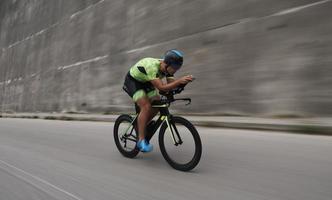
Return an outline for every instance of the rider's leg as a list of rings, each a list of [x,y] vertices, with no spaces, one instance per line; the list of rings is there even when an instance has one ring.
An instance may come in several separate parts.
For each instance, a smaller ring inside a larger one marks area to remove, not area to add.
[[[140,112],[138,116],[138,124],[139,140],[143,140],[145,137],[145,130],[146,126],[150,119],[152,115],[152,110],[150,102],[147,96],[144,96],[136,101],[136,102],[140,108]]]
[[[147,95],[150,101],[150,104],[152,104],[152,102],[156,100],[160,100],[160,96],[158,94],[157,90],[155,89],[152,90],[147,93]],[[151,115],[149,117],[148,123],[156,116],[159,111],[159,109],[157,108],[151,108]]]
[[[158,108],[151,108],[151,114],[149,117],[148,123],[149,122],[158,114],[159,110]],[[151,103],[155,100],[160,100],[160,96],[158,95],[156,96],[154,96],[150,98],[150,103]]]
[[[136,102],[140,108],[140,112],[138,116],[138,123],[139,135],[139,139],[137,143],[137,147],[143,152],[148,152],[152,151],[153,147],[151,144],[149,144],[145,138],[145,131],[148,120],[151,115],[152,110],[150,102],[147,96],[146,96],[139,98]]]
[[[148,97],[149,97],[146,93],[146,85],[138,81],[131,77],[128,72],[128,74],[125,81],[123,89],[128,93],[128,95],[132,97],[134,101],[139,106],[140,110],[137,121],[138,127],[138,136],[139,140],[137,143],[137,147],[143,152],[147,152],[152,151],[153,147],[152,145],[148,143],[145,139],[145,133],[146,125],[150,116],[151,116],[151,105]]]

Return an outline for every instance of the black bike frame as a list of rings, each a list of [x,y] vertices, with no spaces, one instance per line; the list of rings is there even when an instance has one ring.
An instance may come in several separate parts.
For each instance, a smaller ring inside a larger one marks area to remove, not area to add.
[[[159,104],[161,105],[156,104],[152,104],[153,109],[154,108],[158,108],[160,114],[158,118],[154,123],[152,122],[149,123],[146,128],[146,137],[145,137],[147,141],[150,141],[153,136],[160,126],[165,122],[166,122],[167,126],[170,131],[170,134],[174,143],[176,146],[183,143],[179,133],[178,130],[175,125],[172,121],[173,116],[170,113],[168,108],[170,104],[164,103],[166,104]],[[136,115],[136,116],[133,122],[133,124],[137,124],[137,117],[139,112],[139,108],[135,103]],[[177,140],[175,137],[176,134]]]

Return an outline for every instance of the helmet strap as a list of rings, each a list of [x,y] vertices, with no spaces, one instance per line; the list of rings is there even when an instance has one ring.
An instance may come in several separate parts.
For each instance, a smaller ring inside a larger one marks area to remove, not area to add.
[[[165,72],[162,73],[166,76],[169,75],[168,70],[167,70],[169,66],[170,68],[170,65],[166,64],[165,68]]]

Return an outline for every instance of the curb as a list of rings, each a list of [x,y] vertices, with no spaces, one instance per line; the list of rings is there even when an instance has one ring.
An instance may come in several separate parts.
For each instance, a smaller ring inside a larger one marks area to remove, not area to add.
[[[304,125],[306,124],[299,125],[291,124],[287,125],[281,124],[267,124],[253,123],[231,122],[227,122],[205,121],[201,122],[197,121],[192,121],[194,125],[207,127],[226,128],[242,129],[253,130],[277,131],[284,132],[290,132],[300,134],[319,135],[323,135],[332,136],[332,127],[328,126],[314,125]]]
[[[227,128],[257,130],[276,131],[297,133],[299,134],[322,135],[332,135],[332,126],[319,125],[305,124],[276,124],[268,123],[270,124],[258,123],[232,122],[217,121],[205,120],[199,120],[189,119],[195,126],[199,126],[215,128]],[[108,116],[106,114],[104,118],[102,115],[99,117],[93,117],[88,115],[86,116],[77,116],[70,114],[58,114],[54,115],[42,114],[1,114],[0,118],[20,118],[37,119],[54,120],[77,121],[83,121],[106,122],[114,122],[118,116]]]

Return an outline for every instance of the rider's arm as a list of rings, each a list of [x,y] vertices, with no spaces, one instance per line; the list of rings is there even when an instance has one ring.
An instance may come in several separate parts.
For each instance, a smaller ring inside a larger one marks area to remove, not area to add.
[[[175,88],[182,83],[180,83],[180,80],[174,80],[170,83],[164,84],[163,83],[160,79],[155,79],[151,81],[151,82],[155,88],[156,88],[161,91],[165,91],[166,92]]]
[[[190,75],[186,75],[188,76],[184,76],[179,79],[177,79],[171,82],[172,83],[163,84],[163,83],[159,78],[151,80],[151,82],[155,88],[156,88],[161,91],[165,91],[166,92],[173,89],[182,84],[185,84],[193,80],[193,77]]]
[[[171,83],[171,82],[175,81],[175,78],[172,76],[168,76],[170,77],[166,77],[167,83]]]

